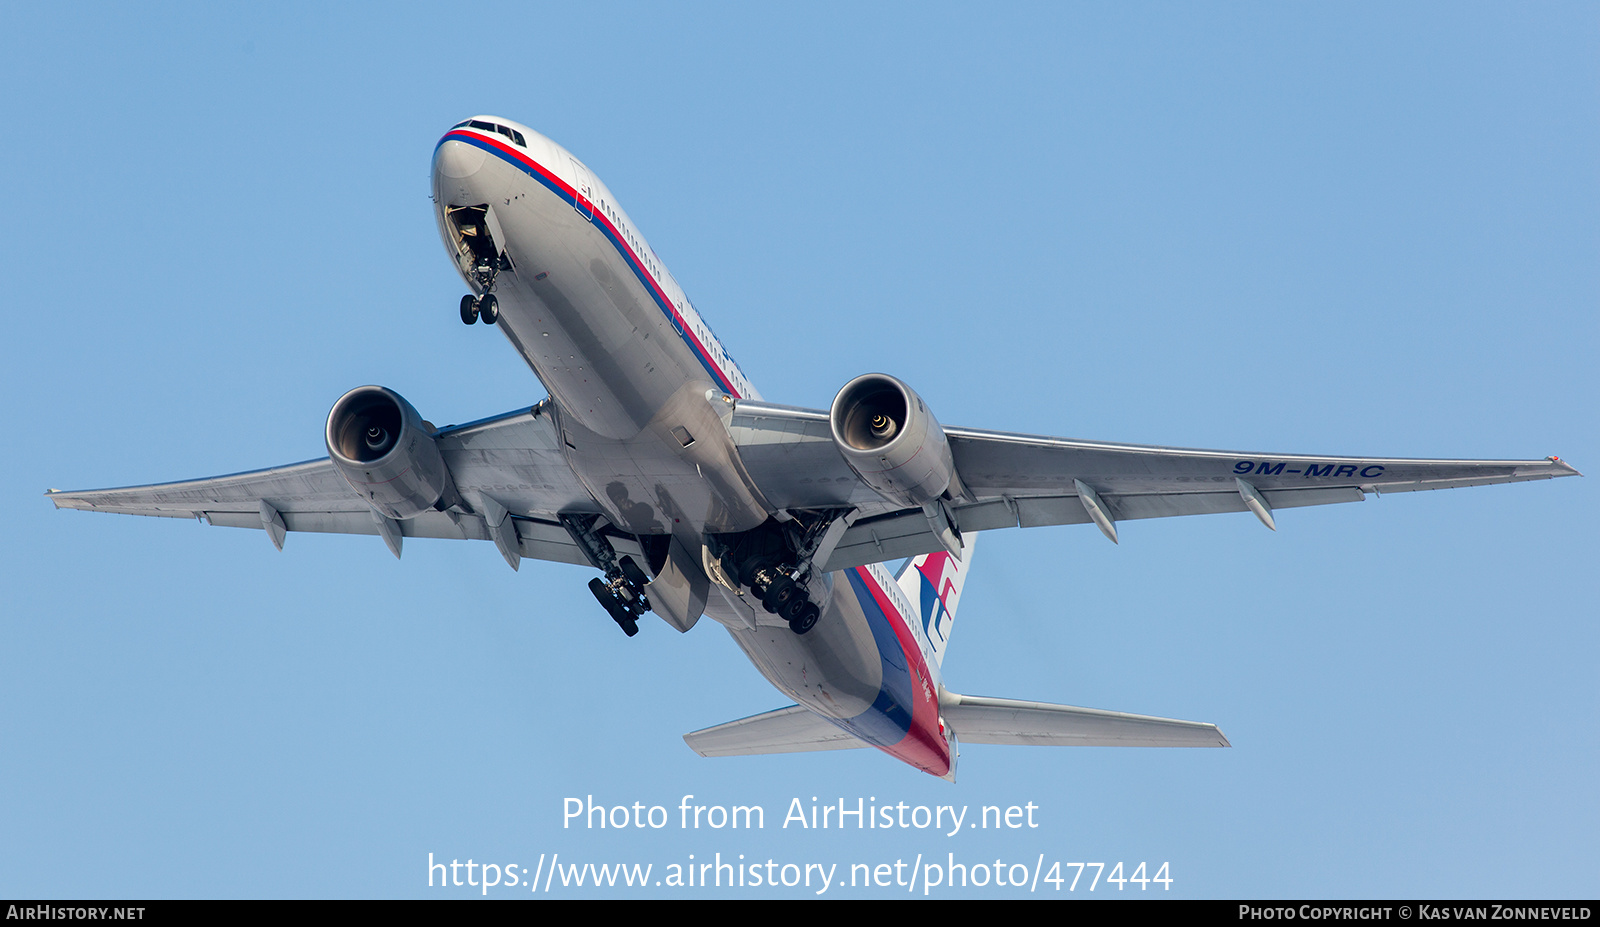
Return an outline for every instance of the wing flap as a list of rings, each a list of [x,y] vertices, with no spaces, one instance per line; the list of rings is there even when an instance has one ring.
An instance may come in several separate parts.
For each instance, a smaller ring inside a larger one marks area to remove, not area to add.
[[[1217,726],[1212,724],[1029,701],[948,694],[941,701],[941,714],[962,743],[1021,745],[1180,747],[1229,747],[1230,743]]]
[[[831,554],[820,568],[826,572],[901,559],[944,549],[943,544],[931,530],[927,517],[919,509],[856,521],[843,535]]]
[[[796,705],[684,734],[686,745],[702,756],[760,755],[865,748],[870,746],[826,719],[800,706]]]

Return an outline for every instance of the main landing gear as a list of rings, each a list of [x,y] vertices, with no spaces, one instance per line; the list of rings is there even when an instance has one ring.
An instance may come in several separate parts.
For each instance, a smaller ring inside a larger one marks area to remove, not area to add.
[[[614,576],[608,571],[607,579],[593,578],[588,584],[591,592],[628,638],[638,634],[637,619],[651,608],[642,588],[649,580],[630,556],[623,556],[617,562]]]
[[[476,298],[470,294],[463,296],[460,305],[460,314],[462,322],[469,325],[480,320],[485,324],[493,325],[497,322],[499,314],[497,297],[492,293],[487,293],[480,298]]]
[[[584,552],[591,564],[605,573],[604,579],[594,578],[588,584],[592,594],[628,637],[638,634],[637,620],[651,607],[643,589],[650,580],[630,555],[618,557],[610,542],[595,530],[598,515],[561,515],[560,520],[563,526]]]
[[[806,588],[780,567],[774,571],[758,571],[751,584],[752,590],[761,598],[764,609],[783,618],[795,634],[804,634],[814,627],[820,615],[820,608],[810,600]]]
[[[812,571],[812,560],[824,533],[841,512],[826,511],[814,513],[795,513],[790,521],[781,523],[774,519],[755,529],[736,535],[715,536],[722,573],[737,587],[749,587],[769,613],[782,617],[794,634],[805,634],[815,626],[822,609],[810,599],[809,577]]]

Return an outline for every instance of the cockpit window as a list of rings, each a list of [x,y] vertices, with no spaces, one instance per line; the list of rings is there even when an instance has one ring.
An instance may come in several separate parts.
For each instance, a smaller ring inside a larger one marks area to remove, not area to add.
[[[478,120],[466,120],[452,127],[452,130],[467,127],[501,135],[513,141],[520,147],[527,147],[525,138],[519,131],[500,125]]]

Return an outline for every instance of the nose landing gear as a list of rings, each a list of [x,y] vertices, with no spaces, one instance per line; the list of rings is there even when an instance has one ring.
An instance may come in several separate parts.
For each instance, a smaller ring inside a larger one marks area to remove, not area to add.
[[[486,203],[473,206],[451,206],[446,209],[447,224],[451,228],[456,249],[458,266],[473,288],[485,295],[478,297],[468,294],[462,298],[460,312],[463,323],[468,324],[481,320],[486,324],[495,325],[499,315],[497,301],[493,293],[498,272],[515,270],[511,255],[504,250],[505,238],[490,208]]]

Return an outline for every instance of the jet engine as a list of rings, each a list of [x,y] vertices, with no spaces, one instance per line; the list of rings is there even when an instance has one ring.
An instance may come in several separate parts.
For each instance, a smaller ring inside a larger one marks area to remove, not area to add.
[[[922,506],[935,500],[952,488],[959,490],[951,449],[941,427],[919,396],[900,380],[883,374],[868,374],[853,379],[842,388],[833,401],[829,416],[833,440],[850,467],[865,483],[887,499],[908,506]]]
[[[363,386],[347,392],[334,405],[327,420],[325,438],[329,455],[340,475],[359,495],[381,513],[393,519],[408,519],[432,508],[454,490],[447,467],[432,436],[433,428],[425,422],[412,405],[394,391],[379,386]]]

